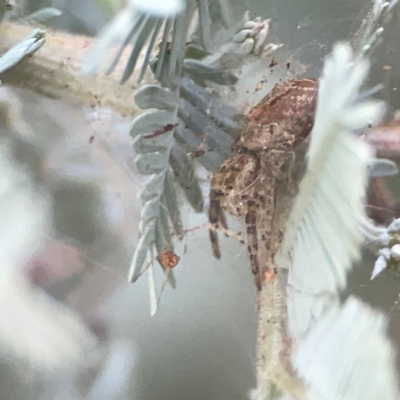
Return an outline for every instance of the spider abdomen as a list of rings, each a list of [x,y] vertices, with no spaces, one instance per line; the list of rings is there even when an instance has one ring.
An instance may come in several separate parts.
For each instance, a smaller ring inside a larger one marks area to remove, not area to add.
[[[250,112],[247,118],[247,121],[243,128],[239,139],[237,145],[248,149],[252,151],[258,151],[267,149],[282,150],[292,149],[302,142],[310,133],[313,125],[316,105],[318,86],[318,81],[311,79],[293,79],[275,85],[271,92],[262,99]]]

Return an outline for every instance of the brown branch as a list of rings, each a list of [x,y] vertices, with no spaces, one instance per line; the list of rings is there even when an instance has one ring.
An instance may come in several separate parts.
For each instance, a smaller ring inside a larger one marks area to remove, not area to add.
[[[400,161],[400,121],[395,119],[389,123],[379,125],[366,131],[365,137],[368,143],[374,147],[377,157],[382,158],[388,158],[396,161]]]
[[[2,82],[10,85],[26,87],[54,98],[58,98],[93,107],[99,106],[108,107],[123,116],[133,116],[140,112],[133,99],[133,93],[137,87],[136,80],[138,76],[137,70],[126,84],[120,86],[119,81],[130,53],[130,48],[126,49],[115,71],[109,76],[105,76],[103,71],[93,76],[82,76],[81,68],[89,50],[98,40],[82,36],[75,36],[61,32],[49,31],[46,34],[46,44],[32,56],[24,60],[19,64],[1,76]],[[27,25],[21,25],[5,22],[0,29],[1,44],[0,49],[1,55],[32,31],[34,27]],[[108,66],[113,54],[118,49],[113,49],[108,59],[104,61],[104,65]],[[145,78],[149,80],[149,75]]]

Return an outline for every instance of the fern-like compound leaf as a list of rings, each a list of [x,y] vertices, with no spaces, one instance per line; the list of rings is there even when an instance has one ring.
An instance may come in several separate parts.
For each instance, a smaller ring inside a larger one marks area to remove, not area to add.
[[[346,286],[347,271],[358,257],[363,239],[361,225],[365,225],[364,200],[367,177],[367,167],[371,157],[371,152],[367,145],[355,135],[369,123],[377,123],[382,115],[385,107],[379,102],[370,100],[359,94],[361,86],[367,75],[368,63],[359,58],[354,61],[352,50],[348,44],[341,43],[335,46],[332,56],[326,61],[320,85],[315,121],[307,161],[307,171],[300,185],[300,191],[293,208],[276,262],[281,266],[286,265],[289,269],[287,292],[288,323],[293,342],[291,361],[298,377],[307,385],[309,399],[335,399],[350,400],[358,398],[369,399],[380,398],[390,400],[399,398],[394,365],[393,348],[386,336],[387,320],[380,312],[373,311],[352,296],[341,305],[338,293]]]
[[[311,141],[307,159],[307,171],[300,185],[300,192],[289,219],[280,254],[281,263],[289,265],[289,299],[288,304],[290,329],[294,337],[304,334],[313,324],[329,303],[346,284],[347,273],[353,262],[359,255],[359,248],[363,238],[359,225],[364,215],[364,200],[367,177],[367,167],[371,154],[368,146],[356,137],[353,130],[364,128],[368,123],[378,121],[384,110],[382,103],[366,100],[360,102],[358,93],[367,73],[368,65],[365,60],[353,64],[351,47],[345,44],[337,44],[332,57],[326,61],[323,75],[321,79],[314,127],[311,134]]]
[[[373,400],[377,399],[388,400],[394,400],[399,398],[399,393],[397,387],[397,375],[395,371],[395,351],[394,347],[387,338],[388,322],[384,315],[372,309],[354,297],[350,297],[340,308],[331,308],[321,319],[312,331],[304,338],[300,340],[294,350],[292,358],[293,365],[310,388],[310,399],[332,399],[351,400],[358,399]]]

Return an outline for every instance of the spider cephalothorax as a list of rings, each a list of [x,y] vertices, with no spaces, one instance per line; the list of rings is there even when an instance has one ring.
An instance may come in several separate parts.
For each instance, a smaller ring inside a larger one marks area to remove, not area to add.
[[[216,227],[220,226],[227,228],[223,210],[237,216],[244,216],[247,230],[248,251],[257,289],[261,289],[262,282],[269,269],[269,260],[261,266],[259,262],[259,243],[263,244],[267,253],[267,258],[271,257],[271,241],[272,223],[275,205],[276,184],[287,176],[293,149],[309,135],[313,125],[318,85],[317,81],[310,79],[293,79],[279,84],[251,110],[239,137],[233,146],[231,157],[222,164],[214,174],[211,184],[209,220]],[[219,259],[220,253],[217,234],[214,230],[209,230],[214,254]]]

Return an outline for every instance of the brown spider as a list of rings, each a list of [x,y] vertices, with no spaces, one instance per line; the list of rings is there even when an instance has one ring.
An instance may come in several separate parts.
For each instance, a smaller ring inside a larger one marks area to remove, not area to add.
[[[240,135],[233,146],[231,157],[221,165],[212,178],[210,198],[209,221],[216,227],[227,228],[223,210],[235,216],[244,216],[247,230],[248,251],[257,289],[261,289],[263,280],[270,279],[275,274],[272,265],[272,222],[274,217],[276,188],[278,183],[288,177],[289,168],[294,148],[308,136],[312,128],[315,113],[318,84],[316,80],[308,79],[292,79],[276,85],[269,94],[260,101],[250,112]],[[221,258],[216,230],[210,230],[210,238],[215,258]],[[260,266],[259,254],[259,242],[265,246],[267,262]]]

